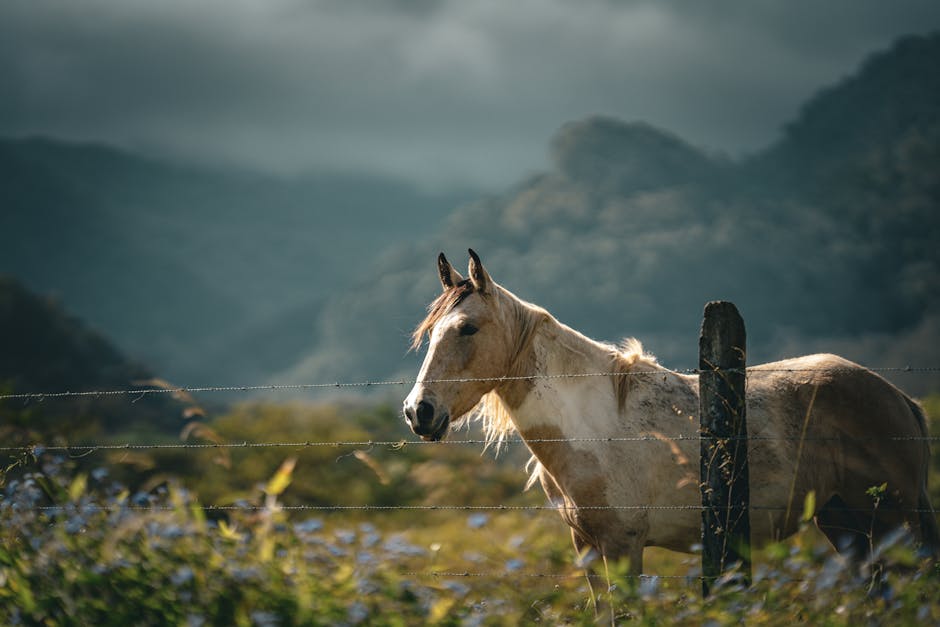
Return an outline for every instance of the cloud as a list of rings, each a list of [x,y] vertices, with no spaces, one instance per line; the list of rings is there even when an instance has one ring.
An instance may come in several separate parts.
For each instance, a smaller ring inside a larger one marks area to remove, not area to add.
[[[866,53],[886,45],[898,34],[940,28],[940,4],[919,0],[812,3],[808,0],[753,3],[722,1],[703,7],[688,3],[640,1],[476,0],[321,1],[171,0],[155,3],[120,0],[46,0],[42,2],[5,2],[0,12],[0,135],[40,133],[134,145],[191,159],[231,161],[282,173],[320,167],[381,172],[429,184],[463,183],[500,187],[544,166],[547,140],[562,123],[597,113],[652,122],[707,148],[735,153],[763,148],[814,89],[852,71]]]

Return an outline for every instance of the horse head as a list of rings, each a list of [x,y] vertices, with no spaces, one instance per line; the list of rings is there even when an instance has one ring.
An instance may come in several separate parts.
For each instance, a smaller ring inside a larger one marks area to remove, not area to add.
[[[413,348],[419,348],[427,334],[428,348],[415,385],[404,402],[404,417],[414,433],[423,439],[436,441],[445,437],[452,422],[468,415],[484,396],[495,388],[500,378],[506,376],[512,364],[513,326],[501,304],[502,290],[490,277],[476,253],[469,249],[468,279],[463,278],[451,265],[442,252],[438,258],[438,270],[443,292],[428,308],[428,316],[414,329]]]

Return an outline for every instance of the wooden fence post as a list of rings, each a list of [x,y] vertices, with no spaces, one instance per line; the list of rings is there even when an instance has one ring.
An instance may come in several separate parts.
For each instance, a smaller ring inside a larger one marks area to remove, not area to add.
[[[707,596],[715,580],[722,574],[733,568],[738,568],[739,577],[747,586],[751,581],[749,502],[749,486],[745,400],[746,335],[743,321],[734,304],[723,300],[706,304],[700,339],[699,369],[700,373],[700,404],[702,524],[702,558],[703,594]]]

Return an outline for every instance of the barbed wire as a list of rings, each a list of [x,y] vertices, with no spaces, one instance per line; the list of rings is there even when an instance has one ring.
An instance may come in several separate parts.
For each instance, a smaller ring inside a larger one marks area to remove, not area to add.
[[[318,512],[375,511],[440,511],[444,512],[455,511],[483,512],[490,511],[513,512],[531,512],[550,511],[557,512],[580,511],[700,511],[708,509],[725,510],[735,509],[730,506],[714,508],[699,504],[662,505],[646,504],[624,505],[580,505],[576,506],[554,505],[509,505],[505,504],[485,505],[459,505],[455,504],[427,505],[378,505],[374,504],[356,505],[324,504],[277,505],[273,508],[266,505],[237,504],[229,505],[203,505],[192,503],[206,512],[266,512],[274,511],[297,512],[313,511]],[[24,508],[39,511],[58,513],[72,506],[79,507],[86,513],[103,512],[161,512],[178,511],[179,507],[172,505],[97,505],[91,504],[52,505]],[[881,505],[876,509],[880,512],[909,513],[939,513],[930,508],[900,508]],[[793,509],[783,506],[750,505],[747,509],[755,511],[787,512]],[[827,511],[871,513],[875,507],[860,508],[852,507],[828,507]]]
[[[302,441],[260,442],[217,442],[139,443],[95,443],[64,445],[46,445],[39,443],[16,446],[0,446],[0,452],[19,452],[40,455],[47,452],[88,453],[98,451],[240,449],[277,448],[301,448],[379,447],[400,450],[413,446],[480,445],[484,446],[493,445],[495,441],[484,439],[449,439],[437,441],[400,439],[396,440]],[[728,442],[738,440],[753,442],[795,441],[814,442],[839,442],[849,439],[853,442],[867,441],[926,442],[940,442],[940,436],[861,436],[848,438],[839,436],[736,436],[679,435],[670,436],[659,434],[638,436],[608,437],[508,438],[501,441],[500,445],[514,444],[578,443],[694,442],[711,441]]]
[[[455,383],[504,382],[601,377],[614,377],[675,374],[682,375],[698,375],[704,372],[714,372],[745,373],[749,375],[777,373],[858,371],[854,368],[769,368],[760,365],[745,368],[717,369],[665,369],[617,372],[555,373],[492,377],[473,377],[426,379],[411,379],[317,383],[238,385],[208,386],[154,386],[119,389],[12,393],[0,394],[0,400],[38,400],[75,397],[142,396],[158,394],[184,394],[273,391],[295,391],[413,385],[420,382],[426,384]],[[865,369],[878,373],[925,373],[940,372],[940,366],[905,367],[879,367]]]

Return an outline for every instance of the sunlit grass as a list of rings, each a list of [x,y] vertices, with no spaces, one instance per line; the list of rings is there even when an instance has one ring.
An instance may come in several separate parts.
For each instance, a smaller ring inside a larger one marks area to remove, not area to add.
[[[204,625],[381,624],[591,624],[630,620],[643,624],[853,624],[928,624],[940,622],[940,586],[936,570],[899,538],[880,550],[888,575],[882,580],[844,561],[811,525],[791,540],[755,551],[752,588],[719,585],[711,598],[702,599],[698,556],[647,548],[642,579],[629,576],[628,564],[593,561],[585,566],[593,574],[590,586],[571,544],[569,530],[554,511],[524,509],[284,511],[280,505],[327,503],[421,505],[541,505],[546,501],[538,491],[521,492],[525,477],[518,455],[496,459],[470,446],[407,446],[403,449],[364,448],[369,464],[346,449],[267,450],[253,456],[235,449],[227,465],[213,458],[211,449],[189,457],[150,455],[148,471],[131,487],[124,480],[127,470],[88,456],[77,459],[42,452],[36,460],[18,460],[0,499],[0,624],[181,624]],[[353,421],[344,412],[252,406],[210,424],[220,437],[247,440],[247,428],[269,440],[337,437],[394,439],[369,423],[384,425],[389,413],[383,410]],[[204,511],[199,504],[238,502],[243,509]]]

